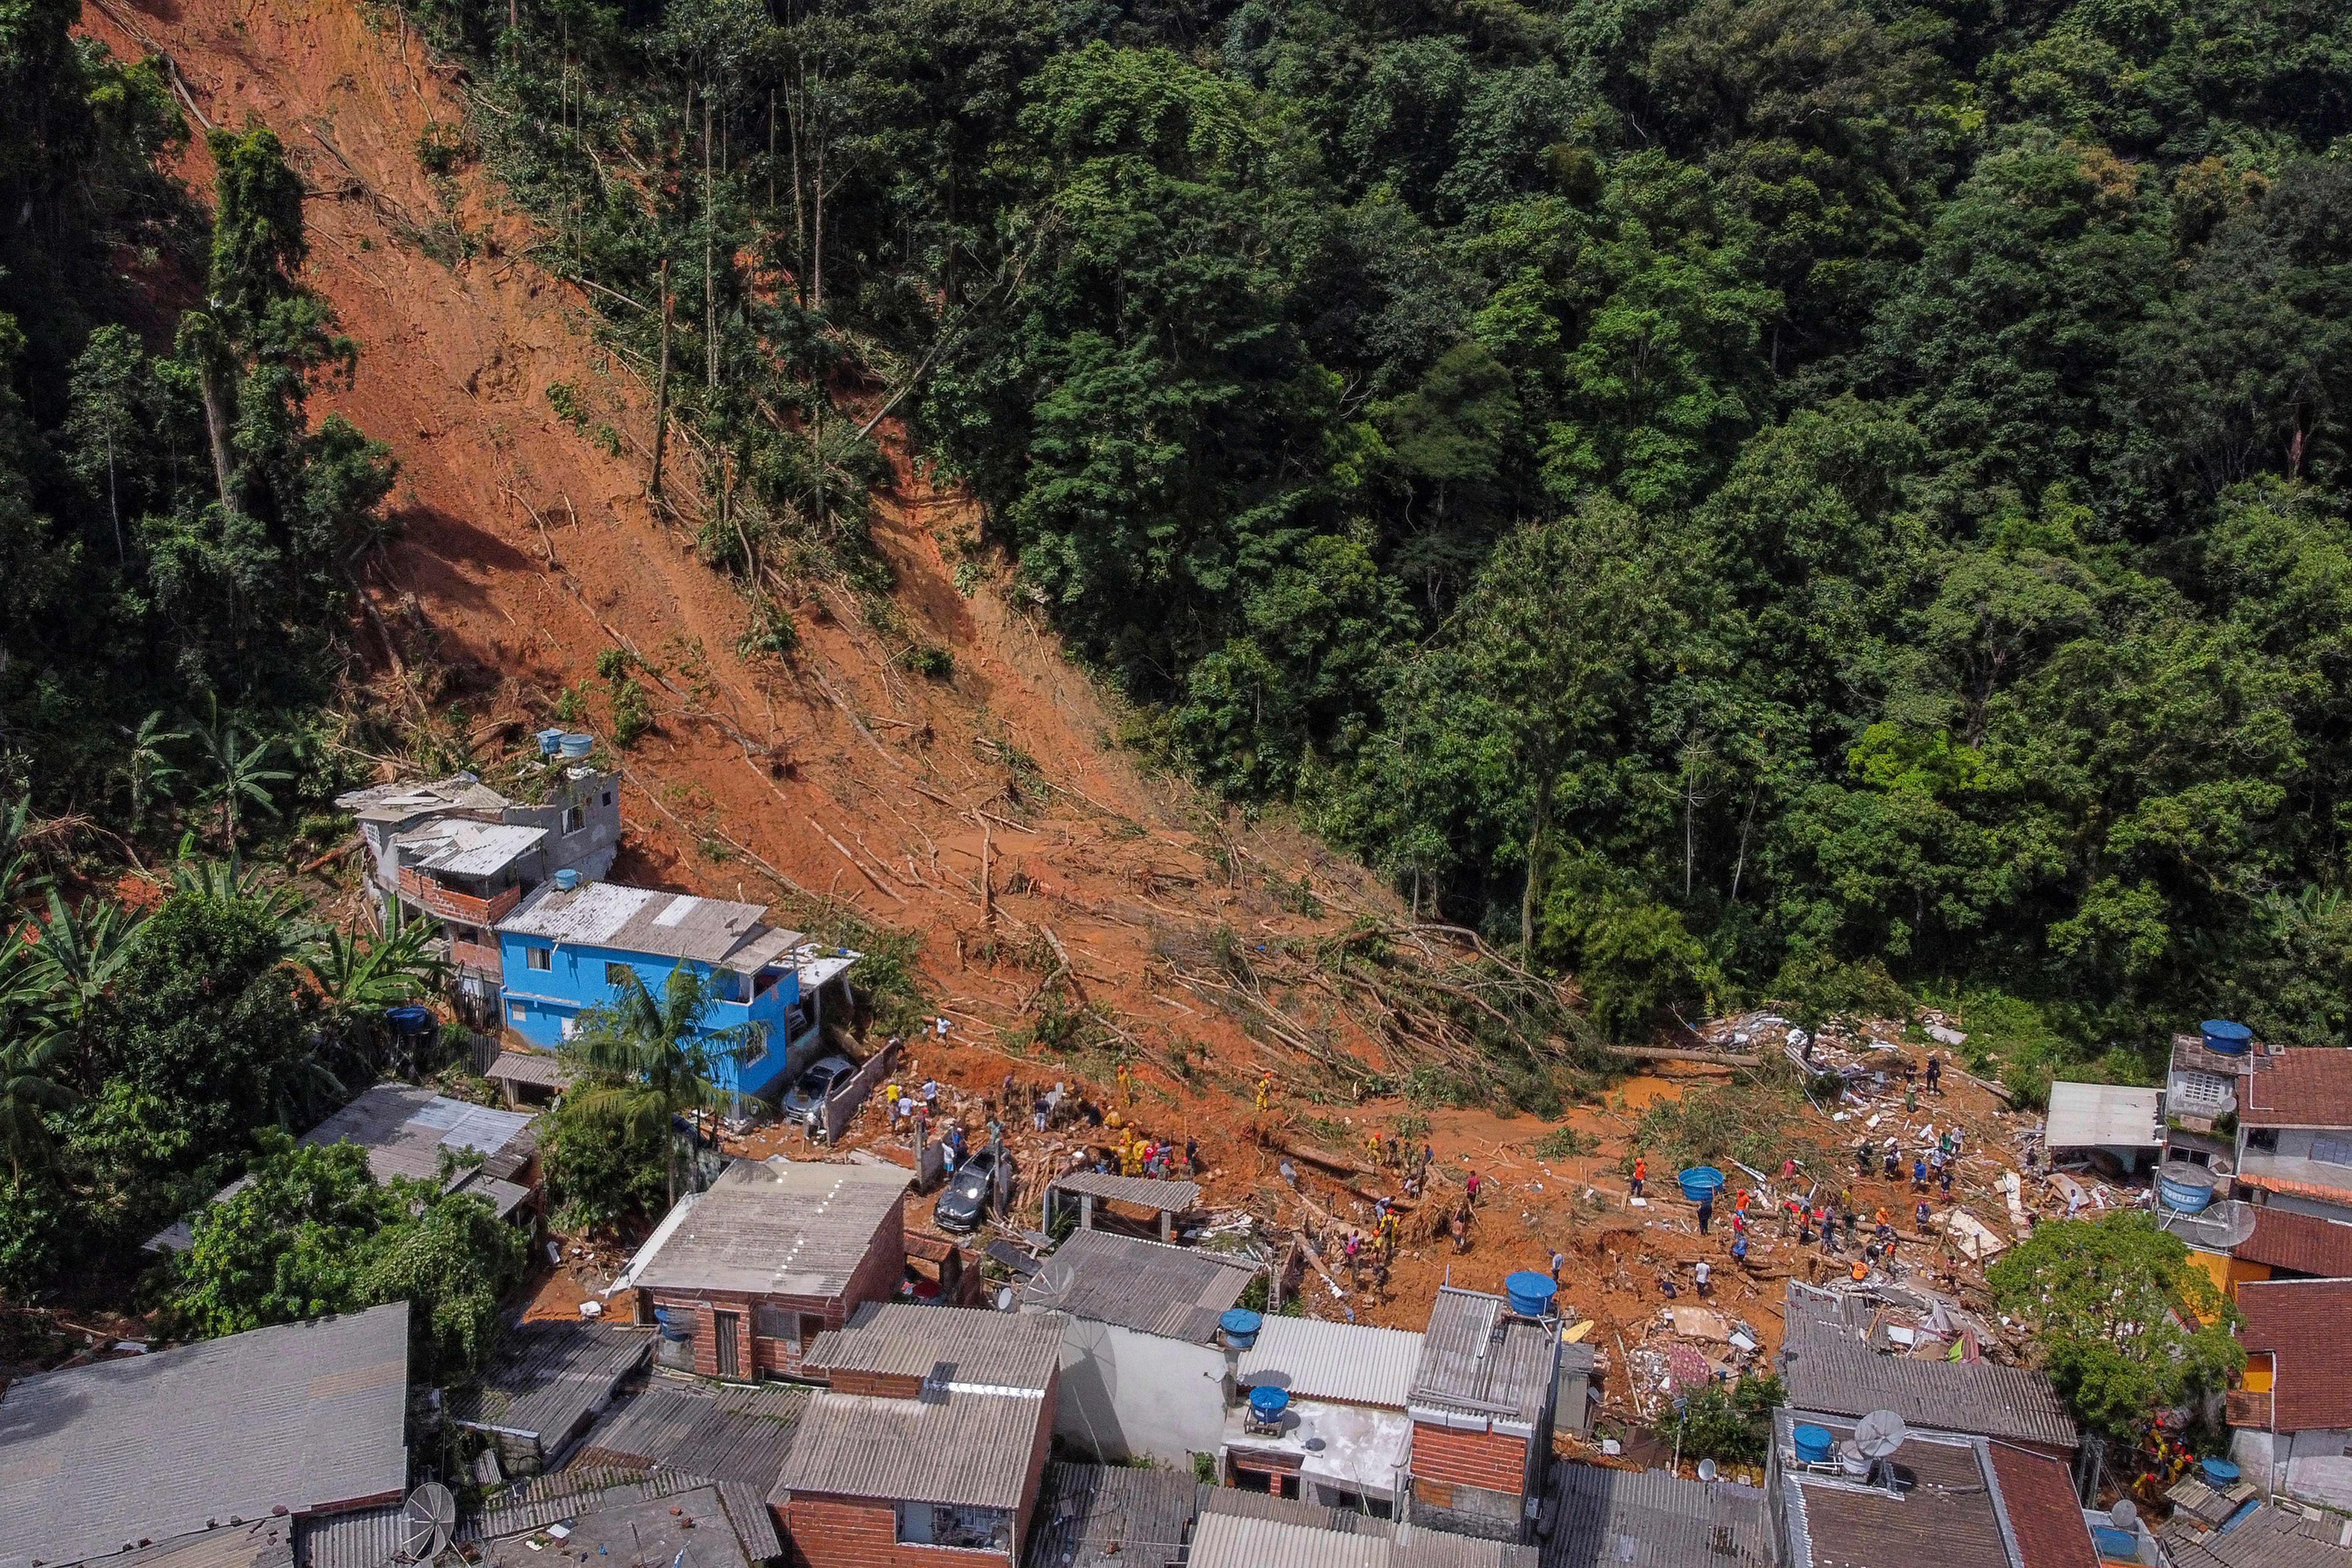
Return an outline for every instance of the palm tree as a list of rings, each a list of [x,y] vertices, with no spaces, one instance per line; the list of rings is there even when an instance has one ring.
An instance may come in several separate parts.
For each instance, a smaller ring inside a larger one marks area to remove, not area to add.
[[[8,999],[28,1007],[34,1034],[45,1044],[57,1043],[60,1052],[78,1055],[87,1047],[100,1006],[121,978],[130,961],[135,935],[142,918],[105,899],[91,899],[78,913],[53,889],[47,895],[47,919],[35,921],[17,984],[9,990]]]
[[[264,765],[277,742],[268,737],[255,744],[234,714],[223,720],[215,696],[210,700],[210,721],[191,719],[194,734],[213,767],[215,778],[200,795],[207,805],[219,805],[223,816],[225,845],[233,865],[236,860],[240,802],[249,802],[268,816],[277,816],[277,807],[266,785],[292,779],[292,773]]]
[[[404,921],[395,903],[388,930],[380,937],[367,938],[330,929],[310,944],[301,958],[302,965],[326,1004],[346,1057],[364,1056],[363,1041],[390,1008],[412,1003],[436,991],[446,972],[446,963],[428,948],[436,932],[429,922]]]
[[[5,1147],[14,1175],[21,1176],[26,1165],[46,1165],[53,1152],[53,1141],[42,1113],[69,1106],[77,1097],[58,1079],[58,1070],[67,1050],[66,1037],[19,1027],[0,1042],[0,1147]]]
[[[163,711],[152,710],[130,734],[130,748],[124,763],[118,773],[129,787],[131,827],[134,831],[143,825],[144,812],[155,800],[170,798],[172,784],[182,772],[163,748],[191,739],[185,731],[164,731]]]
[[[765,1039],[765,1024],[752,1023],[705,1033],[698,1026],[714,995],[702,978],[683,963],[672,971],[658,1001],[633,971],[625,974],[615,1002],[583,1013],[566,1052],[602,1080],[574,1091],[583,1110],[607,1115],[637,1136],[657,1127],[667,1140],[672,1118],[681,1110],[697,1115],[721,1103],[720,1093],[709,1079],[720,1062],[740,1061]],[[676,1202],[675,1140],[670,1138],[669,1197]]]

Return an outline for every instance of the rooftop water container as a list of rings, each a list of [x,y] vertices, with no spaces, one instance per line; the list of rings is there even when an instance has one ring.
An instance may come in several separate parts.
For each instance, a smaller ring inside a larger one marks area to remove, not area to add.
[[[593,748],[594,739],[590,733],[570,732],[562,735],[559,743],[562,756],[568,760],[578,760],[586,758]]]
[[[1808,1464],[1822,1464],[1829,1460],[1836,1444],[1834,1434],[1828,1428],[1813,1424],[1800,1424],[1795,1426],[1792,1434],[1796,1454],[1800,1461]]]
[[[2200,1024],[2203,1044],[2208,1050],[2219,1055],[2240,1056],[2248,1053],[2252,1032],[2247,1026],[2231,1021],[2210,1019]]]
[[[387,1020],[403,1039],[413,1047],[419,1045],[429,1037],[436,1026],[436,1021],[430,1008],[419,1005],[403,1005],[387,1009]]]
[[[561,728],[551,728],[536,732],[535,739],[543,756],[552,757],[558,753],[565,733]]]
[[[576,868],[566,868],[558,870],[554,873],[553,881],[558,890],[570,891],[574,889],[581,884],[581,874]]]
[[[1511,1311],[1517,1316],[1528,1318],[1542,1318],[1549,1312],[1557,1288],[1548,1274],[1531,1270],[1520,1270],[1507,1275],[1503,1282],[1506,1296]]]
[[[1223,1311],[1219,1320],[1219,1326],[1230,1348],[1238,1351],[1245,1351],[1252,1348],[1262,1327],[1262,1314],[1244,1309],[1236,1308]]]
[[[2187,1161],[2166,1161],[2158,1169],[2156,1184],[2159,1200],[2164,1207],[2187,1214],[2200,1213],[2213,1201],[2215,1177],[2210,1169]]]
[[[1252,1414],[1261,1422],[1270,1423],[1278,1419],[1286,1409],[1289,1401],[1288,1391],[1278,1387],[1263,1385],[1251,1388],[1247,1396]]]

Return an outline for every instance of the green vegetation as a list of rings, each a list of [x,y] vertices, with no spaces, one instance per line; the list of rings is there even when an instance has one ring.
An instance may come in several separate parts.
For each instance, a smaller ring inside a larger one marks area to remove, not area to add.
[[[672,1153],[665,1158],[665,1203],[676,1200],[677,1185],[673,1117],[717,1110],[726,1100],[711,1080],[719,1067],[772,1048],[761,1023],[698,1032],[716,994],[696,972],[682,964],[673,970],[657,999],[633,970],[622,973],[615,1002],[583,1012],[565,1054],[590,1074],[567,1092],[580,1117],[615,1131],[628,1147],[657,1142]],[[625,1211],[643,1180],[632,1159],[592,1163],[575,1157],[566,1200],[609,1215]]]
[[[191,1337],[208,1337],[404,1300],[409,1301],[416,1373],[435,1383],[455,1382],[479,1367],[497,1333],[497,1300],[523,1277],[529,1236],[499,1219],[488,1200],[470,1194],[444,1195],[435,1182],[401,1180],[380,1184],[369,1172],[364,1152],[354,1145],[301,1146],[283,1132],[266,1132],[247,1187],[200,1213],[194,1223],[194,1247],[173,1262],[166,1310]]]
[[[1759,1464],[1765,1459],[1770,1439],[1772,1412],[1786,1401],[1784,1387],[1777,1375],[1765,1373],[1744,1377],[1728,1385],[1712,1382],[1684,1397],[1679,1410],[1670,1404],[1662,1410],[1651,1430],[1657,1438],[1690,1459],[1711,1458],[1737,1464]]]
[[[2189,1261],[2186,1244],[2140,1214],[2121,1213],[2093,1220],[2049,1222],[1986,1272],[1998,1309],[2034,1329],[2042,1363],[2084,1426],[2116,1437],[2144,1436],[2154,1414],[2226,1387],[2246,1359],[2233,1334],[2240,1314],[2206,1273]]]
[[[590,280],[623,361],[653,375],[666,276],[674,324],[669,397],[704,451],[702,495],[677,500],[709,561],[763,595],[806,570],[880,583],[859,506],[877,458],[828,392],[860,376],[908,421],[928,461],[976,490],[1019,589],[1139,704],[1134,729],[1212,784],[1252,803],[1285,797],[1428,909],[1579,977],[1604,1029],[1622,1038],[1739,994],[1812,1007],[1921,988],[1998,991],[2039,1006],[2064,1053],[2158,1041],[2183,1012],[2242,1014],[2276,1040],[2337,1040],[2352,1007],[2341,833],[2352,768],[2340,707],[2352,554],[2346,520],[2352,36],[2339,9],[2200,0],[2153,20],[2082,1],[2021,11],[1883,0],[1669,0],[1636,6],[1378,7],[1349,0],[1077,10],[1031,0],[803,0],[780,11],[707,0],[623,11],[421,0],[410,14],[475,64],[483,155],[548,226],[552,263]]]

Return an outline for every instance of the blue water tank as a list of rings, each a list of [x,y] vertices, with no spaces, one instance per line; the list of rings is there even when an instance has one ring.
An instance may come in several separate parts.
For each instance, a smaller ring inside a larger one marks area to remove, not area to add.
[[[2239,1465],[2228,1460],[2220,1458],[2207,1458],[2200,1460],[2200,1468],[2206,1479],[2216,1488],[2227,1488],[2239,1482],[2242,1474]]]
[[[2207,1049],[2217,1054],[2235,1056],[2247,1054],[2251,1044],[2252,1031],[2247,1026],[2231,1021],[2208,1019],[2200,1025],[2203,1044]]]
[[[556,887],[561,890],[569,891],[577,888],[582,880],[578,869],[568,868],[556,870],[553,879]]]
[[[1520,1317],[1539,1318],[1549,1312],[1557,1288],[1549,1275],[1532,1270],[1521,1270],[1507,1275],[1503,1282],[1505,1291],[1511,1311]]]
[[[2094,1528],[2093,1534],[2095,1547],[2101,1558],[2107,1561],[2135,1562],[2138,1560],[2137,1538],[2135,1533],[2107,1526]]]
[[[584,758],[589,754],[594,744],[593,736],[586,733],[572,732],[562,734],[559,744],[562,755],[566,759],[576,760]]]
[[[2168,1161],[2159,1168],[2156,1184],[2159,1200],[2163,1206],[2182,1213],[2199,1213],[2210,1205],[2213,1198],[2215,1180],[2210,1169],[2184,1161]]]
[[[1804,1464],[1826,1463],[1835,1448],[1835,1436],[1828,1428],[1810,1424],[1800,1424],[1793,1428],[1793,1440],[1798,1458]]]
[[[1244,1309],[1236,1308],[1223,1311],[1219,1320],[1219,1327],[1230,1346],[1237,1351],[1251,1349],[1262,1327],[1262,1314]]]
[[[389,1009],[385,1016],[398,1034],[410,1040],[423,1039],[436,1026],[436,1016],[429,1008],[417,1005],[404,1005]]]
[[[543,755],[553,756],[559,752],[565,731],[557,727],[536,731],[535,739]]]
[[[1676,1179],[1685,1198],[1695,1203],[1703,1201],[1721,1190],[1727,1183],[1724,1173],[1713,1166],[1698,1166],[1679,1173]]]
[[[1261,1421],[1272,1422],[1286,1410],[1290,1396],[1286,1389],[1270,1386],[1259,1386],[1250,1389],[1247,1398],[1253,1413]]]

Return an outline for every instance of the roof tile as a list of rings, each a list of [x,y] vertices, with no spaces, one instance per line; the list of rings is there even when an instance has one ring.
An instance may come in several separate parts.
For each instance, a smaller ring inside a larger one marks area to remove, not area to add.
[[[2293,1212],[2271,1205],[2253,1208],[2254,1227],[2252,1235],[2233,1250],[2237,1258],[2302,1274],[2325,1278],[2352,1278],[2352,1225]]]
[[[2352,1427],[2352,1361],[2336,1349],[2342,1326],[2352,1314],[2352,1279],[2242,1282],[2236,1300],[2245,1320],[2239,1337],[2248,1351],[2271,1352],[2275,1362],[2274,1417],[2276,1429],[2286,1432]]]
[[[2239,1083],[2240,1121],[2245,1127],[2352,1127],[2352,1050],[2326,1047],[2294,1049],[2270,1058],[2267,1071],[2247,1073]]]

